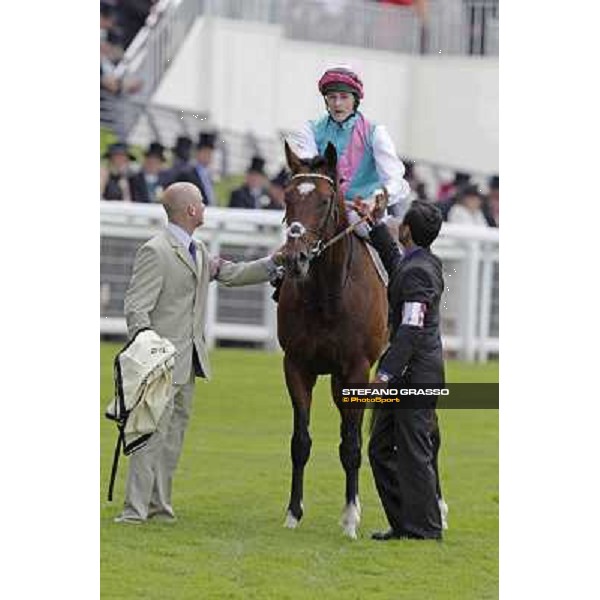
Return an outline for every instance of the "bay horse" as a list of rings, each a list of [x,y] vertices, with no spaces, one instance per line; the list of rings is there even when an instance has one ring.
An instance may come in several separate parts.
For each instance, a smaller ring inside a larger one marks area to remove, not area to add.
[[[285,193],[285,222],[287,226],[287,239],[283,249],[285,273],[280,291],[278,310],[278,340],[284,352],[283,363],[286,383],[293,407],[293,434],[291,440],[292,477],[290,498],[285,523],[288,528],[297,527],[303,515],[303,478],[312,443],[309,431],[312,391],[319,375],[330,374],[332,395],[336,389],[369,382],[370,369],[380,355],[387,340],[388,305],[386,288],[378,274],[364,242],[349,230],[344,199],[339,189],[336,171],[337,156],[335,148],[330,142],[324,154],[309,160],[300,160],[285,142],[285,153],[292,176]],[[354,540],[360,519],[360,504],[358,496],[358,478],[361,459],[363,407],[342,407],[336,403],[341,417],[339,455],[346,477],[345,502],[341,522],[344,533]]]

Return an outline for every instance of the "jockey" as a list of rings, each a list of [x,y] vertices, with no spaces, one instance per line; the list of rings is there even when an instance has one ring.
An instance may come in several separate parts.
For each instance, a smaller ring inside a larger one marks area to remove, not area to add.
[[[327,69],[318,82],[318,88],[325,101],[327,114],[316,120],[306,122],[302,129],[290,140],[297,155],[302,159],[311,158],[319,154],[323,155],[329,142],[335,146],[338,158],[337,167],[340,188],[349,207],[347,213],[350,223],[358,221],[359,217],[350,207],[350,203],[359,198],[368,202],[385,188],[388,194],[388,214],[401,221],[409,205],[410,186],[403,177],[405,169],[396,152],[393,142],[384,126],[369,122],[357,109],[363,97],[363,85],[359,76],[348,67],[339,66]],[[364,222],[356,230],[361,237],[368,237],[368,226]]]

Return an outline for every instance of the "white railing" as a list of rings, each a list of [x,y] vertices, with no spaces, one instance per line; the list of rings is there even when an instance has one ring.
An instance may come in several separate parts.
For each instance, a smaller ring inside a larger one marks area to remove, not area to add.
[[[444,349],[466,360],[486,361],[488,357],[499,353],[498,326],[498,229],[445,224],[433,249],[443,262],[447,288],[441,312]],[[125,335],[126,329],[123,313],[123,299],[130,276],[135,252],[140,244],[162,228],[166,221],[161,205],[100,201],[101,265],[100,334]],[[271,299],[272,287],[268,284],[229,289],[215,285],[209,286],[206,338],[211,348],[217,341],[228,340],[251,342],[271,350],[278,349],[276,330],[276,306]],[[210,253],[238,260],[249,260],[265,255],[281,245],[283,241],[282,213],[278,211],[231,209],[211,207],[206,209],[205,223],[196,236],[206,243]]]

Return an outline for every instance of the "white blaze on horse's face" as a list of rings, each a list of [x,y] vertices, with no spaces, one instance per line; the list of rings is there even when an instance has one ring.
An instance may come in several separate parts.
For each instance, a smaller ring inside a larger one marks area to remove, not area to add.
[[[297,186],[297,189],[299,193],[303,196],[307,195],[314,191],[316,188],[315,184],[308,182],[304,182]]]

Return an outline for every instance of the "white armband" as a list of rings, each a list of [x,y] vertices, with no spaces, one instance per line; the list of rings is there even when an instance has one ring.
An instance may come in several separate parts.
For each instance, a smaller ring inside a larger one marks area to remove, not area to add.
[[[406,302],[403,304],[402,315],[402,325],[408,325],[423,328],[426,309],[426,304],[418,302]]]

